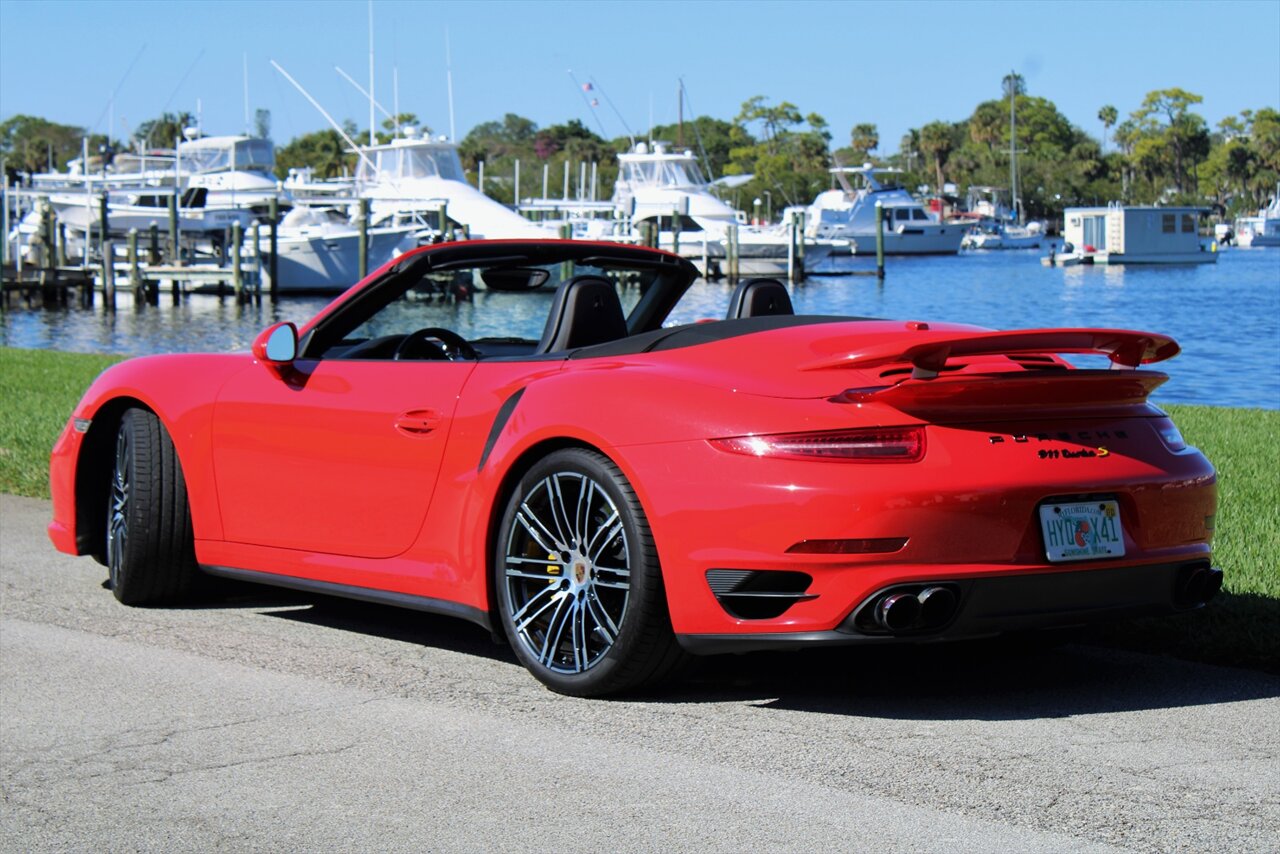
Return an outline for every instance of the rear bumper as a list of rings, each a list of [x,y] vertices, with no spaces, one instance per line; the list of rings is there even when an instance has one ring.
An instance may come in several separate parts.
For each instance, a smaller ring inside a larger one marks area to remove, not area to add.
[[[959,603],[954,618],[944,627],[934,632],[868,633],[854,623],[859,612],[881,595],[881,590],[866,599],[837,628],[825,631],[716,634],[678,634],[678,641],[688,651],[699,655],[853,644],[940,642],[982,637],[1013,631],[1070,627],[1111,620],[1170,614],[1198,609],[1205,603],[1180,601],[1180,588],[1189,570],[1209,567],[1209,561],[1195,560],[1172,563],[1074,572],[1021,573],[959,579],[939,579],[959,592]]]

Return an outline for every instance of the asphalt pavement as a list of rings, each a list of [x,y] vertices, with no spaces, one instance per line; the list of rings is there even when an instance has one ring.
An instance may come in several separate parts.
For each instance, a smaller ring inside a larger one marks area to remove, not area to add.
[[[45,537],[48,503],[0,495],[0,851],[832,851],[1276,850],[1280,820],[1280,677],[1081,645],[1043,651],[999,643],[907,650],[837,650],[706,659],[676,683],[644,697],[602,701],[563,698],[541,688],[490,635],[461,621],[320,597],[241,587],[194,609],[129,609],[103,588],[104,569],[90,559],[56,554]]]

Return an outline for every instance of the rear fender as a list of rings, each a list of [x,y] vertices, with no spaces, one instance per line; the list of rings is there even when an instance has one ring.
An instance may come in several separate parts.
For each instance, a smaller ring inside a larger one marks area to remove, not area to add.
[[[522,389],[518,400],[501,424],[495,423],[488,451],[479,455],[476,476],[475,504],[465,513],[460,529],[469,540],[458,553],[482,558],[480,565],[490,565],[499,521],[512,486],[533,461],[558,448],[574,445],[596,449],[617,464],[635,490],[653,531],[660,558],[664,557],[662,522],[654,507],[646,477],[662,477],[662,472],[645,469],[643,474],[632,464],[630,448],[694,441],[773,429],[796,429],[797,422],[811,429],[834,429],[851,424],[848,410],[823,400],[795,400],[781,401],[685,381],[649,367],[614,363],[537,378]]]

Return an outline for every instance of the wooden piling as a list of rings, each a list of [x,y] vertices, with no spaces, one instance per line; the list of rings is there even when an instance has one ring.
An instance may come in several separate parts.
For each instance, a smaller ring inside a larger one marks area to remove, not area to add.
[[[787,273],[788,281],[795,282],[796,255],[796,219],[793,212],[788,219]]]
[[[253,290],[254,296],[260,298],[261,294],[261,285],[263,269],[260,236],[260,227],[256,218],[252,223],[250,229],[250,239],[253,249],[253,253],[256,269],[256,275],[254,281]]]
[[[114,250],[110,240],[104,240],[101,245],[101,269],[104,297],[104,307],[109,311],[114,311],[116,307],[116,296],[114,266]]]
[[[177,204],[176,187],[175,194],[169,196],[167,200],[168,214],[169,263],[174,266],[181,266],[182,262],[179,244],[179,238]]]
[[[148,228],[148,265],[158,266],[161,262],[158,234],[158,225],[153,221]]]
[[[230,245],[232,269],[232,281],[234,294],[238,302],[243,300],[244,296],[243,290],[244,286],[242,264],[242,225],[237,221],[232,224]]]
[[[100,225],[100,243],[105,244],[109,238],[109,226],[108,197],[105,192],[98,196],[99,203]]]
[[[571,240],[573,236],[571,223],[566,222],[559,225],[559,238],[563,240]],[[572,262],[566,261],[561,263],[561,281],[566,281],[573,276],[573,266]]]
[[[729,284],[734,285],[739,281],[739,227],[735,224],[727,227],[726,258],[726,272]]]
[[[876,251],[877,277],[882,280],[885,276],[884,259],[884,210],[881,202],[877,201],[875,205],[876,237]]]
[[[65,223],[59,222],[56,228],[56,250],[57,266],[62,267],[68,266],[68,258],[66,232],[66,228]]]
[[[44,236],[45,244],[48,249],[51,263],[55,257],[56,237],[56,217],[51,205],[47,204],[42,209],[41,221],[42,232]]]
[[[278,278],[277,274],[278,266],[277,254],[278,250],[278,225],[280,217],[279,210],[279,203],[277,197],[272,197],[269,201],[269,265],[268,270],[270,278],[270,295],[274,298],[278,293]]]
[[[795,216],[796,222],[795,230],[797,234],[795,238],[797,259],[794,282],[801,283],[805,280],[805,229],[806,215],[804,211],[798,211]]]
[[[682,220],[681,214],[678,208],[673,209],[671,220],[671,228],[673,239],[671,252],[679,255],[679,249]]]
[[[146,301],[139,267],[138,228],[130,228],[128,234],[128,254],[130,286],[136,306]]]
[[[363,280],[368,274],[369,239],[370,199],[362,198],[359,202],[358,227],[359,231],[358,254],[358,279]]]

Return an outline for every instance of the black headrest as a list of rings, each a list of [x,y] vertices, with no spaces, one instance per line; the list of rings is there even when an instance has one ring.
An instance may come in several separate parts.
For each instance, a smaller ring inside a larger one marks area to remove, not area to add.
[[[789,295],[784,285],[773,279],[758,278],[745,281],[738,285],[731,297],[726,319],[736,319],[766,316],[793,315],[794,311]]]
[[[583,275],[571,279],[561,284],[555,295],[543,334],[536,351],[540,354],[572,349],[618,340],[627,336],[626,322],[615,285],[600,276]]]

